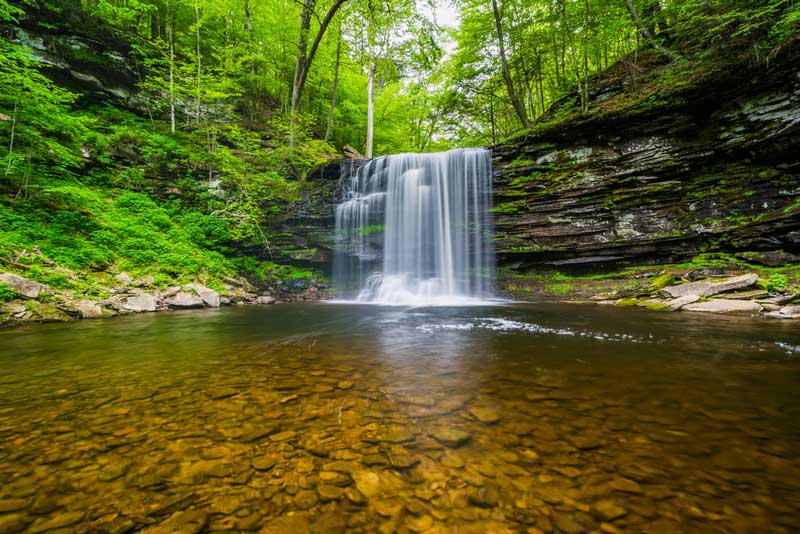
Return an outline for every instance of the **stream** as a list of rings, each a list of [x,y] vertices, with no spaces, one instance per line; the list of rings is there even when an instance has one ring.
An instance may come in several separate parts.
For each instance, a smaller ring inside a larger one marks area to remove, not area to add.
[[[744,318],[664,313],[590,305],[523,304],[448,308],[385,307],[326,303],[161,313],[71,324],[30,325],[0,332],[0,532],[122,532],[406,533],[483,532],[790,533],[800,531],[800,332],[793,324]]]

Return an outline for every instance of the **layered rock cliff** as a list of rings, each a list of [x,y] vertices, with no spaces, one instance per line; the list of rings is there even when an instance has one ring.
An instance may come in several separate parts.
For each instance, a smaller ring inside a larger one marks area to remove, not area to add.
[[[674,81],[675,86],[648,94],[647,86],[627,95],[631,81],[619,65],[595,84],[593,99],[610,103],[605,111],[558,120],[560,105],[550,110],[550,124],[537,134],[525,136],[494,148],[497,250],[501,262],[517,267],[547,265],[560,267],[658,263],[683,259],[705,250],[800,250],[800,78],[797,52],[772,63],[707,74],[705,78]]]

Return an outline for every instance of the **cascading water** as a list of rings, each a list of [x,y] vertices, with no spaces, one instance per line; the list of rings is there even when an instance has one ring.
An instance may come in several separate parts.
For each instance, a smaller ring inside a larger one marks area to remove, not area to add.
[[[343,293],[361,302],[407,305],[441,305],[474,303],[492,296],[494,279],[494,255],[491,216],[491,152],[485,149],[458,149],[442,153],[393,155],[374,159],[354,173],[341,179],[345,200],[336,207],[337,254],[334,269],[335,284]]]

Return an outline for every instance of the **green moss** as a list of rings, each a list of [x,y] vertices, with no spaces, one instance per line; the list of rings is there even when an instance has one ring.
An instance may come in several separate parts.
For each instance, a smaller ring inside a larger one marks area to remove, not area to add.
[[[670,273],[666,273],[655,278],[651,283],[648,289],[651,292],[655,292],[660,290],[667,286],[673,284],[674,278]]]
[[[525,200],[516,200],[518,201],[513,201],[501,203],[493,207],[490,211],[496,214],[507,214],[511,215],[520,213],[526,208],[526,204]]]
[[[15,294],[7,284],[0,282],[0,302],[7,302],[12,300],[15,298]]]

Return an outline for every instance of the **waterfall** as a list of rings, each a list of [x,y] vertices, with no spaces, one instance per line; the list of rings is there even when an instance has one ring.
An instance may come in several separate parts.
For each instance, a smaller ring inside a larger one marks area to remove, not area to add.
[[[358,301],[385,304],[429,305],[473,303],[492,296],[494,277],[494,255],[491,216],[491,152],[485,149],[458,149],[446,152],[426,154],[402,154],[376,158],[349,175],[342,177],[343,201],[337,205],[335,214],[337,245],[334,273],[335,284],[343,294]]]

